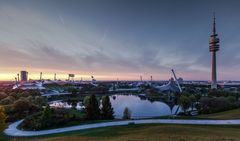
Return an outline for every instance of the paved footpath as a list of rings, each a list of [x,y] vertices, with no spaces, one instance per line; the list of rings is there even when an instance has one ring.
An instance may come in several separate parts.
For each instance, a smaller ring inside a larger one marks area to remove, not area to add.
[[[9,125],[9,127],[3,132],[7,135],[12,136],[35,136],[51,134],[60,133],[64,132],[80,130],[87,129],[97,128],[102,127],[115,126],[133,124],[144,124],[153,123],[172,124],[180,124],[199,125],[240,125],[240,119],[232,120],[190,120],[170,119],[147,119],[145,120],[137,120],[117,121],[109,122],[95,123],[91,124],[79,125],[68,127],[54,129],[35,131],[26,131],[20,130],[16,128],[22,121],[22,120],[15,122]]]

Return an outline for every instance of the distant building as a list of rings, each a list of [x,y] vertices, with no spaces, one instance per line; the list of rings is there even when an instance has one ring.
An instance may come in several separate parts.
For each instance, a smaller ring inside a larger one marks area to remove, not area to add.
[[[28,81],[28,72],[26,71],[21,71],[20,73],[21,81]]]
[[[23,82],[18,85],[14,85],[13,88],[14,89],[24,89],[22,90],[31,89],[35,89],[42,90],[46,88],[44,87],[43,87],[41,82],[37,82],[33,81],[34,82],[27,81],[29,82],[24,81],[26,82]]]
[[[169,84],[167,84],[160,86],[154,87],[160,90],[162,92],[166,94],[175,93],[176,92],[180,92],[180,91],[176,83],[172,77],[171,80],[170,78],[168,83]]]
[[[181,85],[184,81],[182,80],[184,79],[180,77],[179,79],[178,77],[178,81]]]

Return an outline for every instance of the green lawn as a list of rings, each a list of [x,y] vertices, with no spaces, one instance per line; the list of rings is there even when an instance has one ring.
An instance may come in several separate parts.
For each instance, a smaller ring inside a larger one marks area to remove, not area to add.
[[[240,141],[240,126],[211,126],[189,125],[180,125],[158,124],[147,124],[145,125],[133,125],[113,127],[100,128],[88,130],[82,130],[46,136],[27,138],[8,138],[8,140],[15,141]]]
[[[16,141],[75,141],[206,141],[204,140],[211,141],[240,141],[240,126],[215,126],[193,125],[180,125],[158,124],[147,124],[145,125],[133,125],[113,127],[99,128],[95,129],[83,130],[62,133],[60,134],[56,134],[45,136],[26,138],[15,138],[7,137],[0,133],[0,141],[9,141],[7,140]],[[205,115],[199,115],[194,118],[209,119],[235,119],[240,118],[240,109],[235,109],[228,111]]]
[[[217,113],[209,114],[205,115],[201,115],[197,116],[197,118],[201,118],[216,119],[240,119],[240,109],[233,109],[235,110],[231,110]]]
[[[3,131],[1,134],[0,132],[0,141],[5,141],[6,139],[6,141],[10,140],[10,138],[4,135]]]
[[[230,110],[222,112],[215,113],[209,114],[200,115],[196,116],[176,116],[178,117],[170,116],[165,116],[151,118],[154,119],[216,119],[216,120],[220,119],[218,120],[223,119],[240,119],[240,109],[232,109],[234,110]]]

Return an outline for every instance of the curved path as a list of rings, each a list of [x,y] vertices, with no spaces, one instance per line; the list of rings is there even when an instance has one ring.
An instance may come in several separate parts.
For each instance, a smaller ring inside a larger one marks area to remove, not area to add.
[[[167,119],[147,119],[145,120],[134,120],[120,121],[106,122],[89,124],[81,125],[74,126],[61,128],[45,130],[37,131],[23,131],[16,128],[22,121],[22,120],[15,122],[9,125],[9,127],[3,132],[7,135],[12,136],[35,136],[51,134],[72,131],[95,128],[112,126],[127,125],[131,123],[138,124],[158,123],[167,124],[181,124],[200,125],[240,125],[240,119],[232,120],[187,120]]]

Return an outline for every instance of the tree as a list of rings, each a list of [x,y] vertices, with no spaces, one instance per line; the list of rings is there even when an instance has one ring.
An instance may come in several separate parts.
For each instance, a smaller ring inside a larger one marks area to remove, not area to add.
[[[33,103],[39,107],[40,108],[41,108],[45,105],[47,105],[47,99],[44,97],[40,96],[36,96],[33,102]]]
[[[102,104],[101,113],[102,119],[114,119],[114,115],[113,117],[114,112],[110,101],[109,96],[103,96],[102,99]]]
[[[5,127],[5,122],[6,118],[5,111],[3,107],[0,107],[0,131],[2,131]]]
[[[77,103],[79,102],[75,101],[72,101],[71,105],[73,106],[71,108],[76,110],[77,108]]]
[[[233,96],[229,96],[228,95],[227,100],[232,104],[236,102],[236,98]]]
[[[191,101],[188,97],[183,95],[183,96],[180,97],[179,104],[180,105],[184,112],[185,114],[186,112],[186,110],[190,107],[191,103]]]
[[[211,113],[211,106],[212,104],[211,103],[213,98],[205,97],[201,97],[200,101],[199,99],[200,104],[200,108],[202,113],[207,114],[207,113]]]
[[[2,105],[6,105],[13,104],[15,99],[14,97],[10,96],[9,96],[1,100],[0,101],[1,106]]]
[[[72,89],[71,90],[72,95],[73,94],[77,94],[77,90],[78,89],[74,88]]]
[[[189,96],[189,98],[191,102],[191,108],[193,111],[194,103],[197,101],[195,96],[194,95],[190,95],[192,96]]]
[[[131,119],[131,112],[128,108],[127,106],[124,110],[123,115],[123,119]]]
[[[28,100],[24,98],[20,98],[19,100],[15,101],[13,105],[12,104],[12,109],[14,114],[17,119],[22,118],[28,115],[30,110],[31,104]]]
[[[54,121],[52,122],[56,125],[57,124],[60,124],[58,125],[66,123],[71,119],[72,115],[73,114],[71,114],[69,109],[61,108],[55,108],[54,111]],[[58,120],[55,120],[56,119]]]
[[[89,99],[90,100],[86,100],[85,102],[86,118],[90,120],[93,120],[100,119],[100,111],[98,101],[95,95],[93,94],[92,94]]]
[[[1,100],[7,97],[8,95],[4,92],[0,92],[0,100]]]
[[[53,110],[49,107],[51,106],[47,105],[43,112],[41,119],[42,125],[43,127],[47,127],[50,126],[51,122],[52,124]]]
[[[196,98],[196,100],[198,103],[201,98],[203,96],[200,94],[196,94],[195,96]]]
[[[88,104],[90,100],[90,96],[85,96],[83,101],[83,105],[86,107]]]

